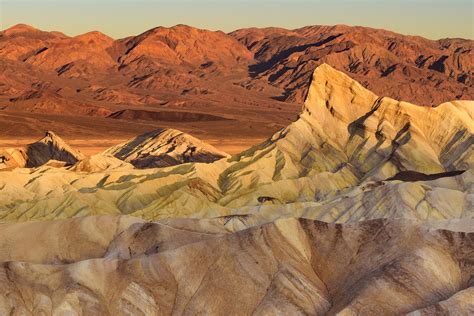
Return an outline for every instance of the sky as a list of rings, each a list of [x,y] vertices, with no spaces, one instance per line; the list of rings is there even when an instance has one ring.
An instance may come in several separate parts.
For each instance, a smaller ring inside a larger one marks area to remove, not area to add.
[[[114,38],[121,38],[132,35],[136,35],[156,26],[172,26],[178,24],[186,24],[196,27],[228,32],[241,28],[275,26],[292,29],[308,25],[330,25],[341,24],[366,26],[386,29],[405,34],[419,35],[432,39],[451,37],[474,38],[474,0],[291,0],[146,0],[0,0],[0,29],[4,29],[19,23],[25,23],[46,31],[60,31],[70,35],[78,35],[89,31],[98,30]]]

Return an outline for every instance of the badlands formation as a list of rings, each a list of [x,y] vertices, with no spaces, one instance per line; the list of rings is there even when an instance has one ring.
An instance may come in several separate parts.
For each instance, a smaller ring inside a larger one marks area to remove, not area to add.
[[[266,141],[230,158],[218,159],[227,155],[189,135],[172,130],[160,130],[142,135],[128,142],[111,148],[89,160],[123,160],[116,167],[94,172],[76,172],[74,165],[61,168],[46,165],[35,169],[19,168],[3,172],[0,181],[0,219],[8,220],[50,219],[99,214],[133,215],[152,220],[171,217],[207,217],[249,214],[276,216],[275,211],[322,220],[342,222],[382,217],[387,213],[407,218],[432,219],[470,217],[471,200],[470,189],[473,173],[473,120],[474,110],[472,101],[457,101],[444,103],[436,107],[423,107],[385,97],[377,96],[346,75],[324,64],[315,70],[307,98],[298,120],[276,133]],[[147,169],[151,166],[178,164],[169,168]],[[399,177],[426,181],[396,181]],[[193,161],[214,163],[180,163]],[[70,156],[79,156],[71,149]],[[51,159],[57,159],[58,155],[51,155]],[[137,168],[125,168],[131,164]]]
[[[34,160],[27,149],[5,150],[11,156],[0,172],[0,314],[94,314],[103,315],[208,314],[413,315],[468,315],[474,313],[474,232],[473,179],[474,101],[455,101],[427,107],[376,95],[348,76],[323,63],[314,71],[303,108],[296,121],[276,133],[266,141],[232,157],[186,133],[164,128],[143,135],[90,157],[83,157],[51,132],[41,142],[41,159]],[[16,167],[7,164],[15,155],[23,157]],[[170,53],[168,57],[172,60],[180,57]],[[147,39],[133,43],[132,49]]]

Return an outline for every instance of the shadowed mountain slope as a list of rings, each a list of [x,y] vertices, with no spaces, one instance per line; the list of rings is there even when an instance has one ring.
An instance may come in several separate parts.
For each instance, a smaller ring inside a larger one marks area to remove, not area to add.
[[[265,80],[286,90],[280,98],[300,102],[304,100],[313,69],[321,64],[326,63],[339,70],[347,73],[377,94],[424,105],[436,105],[448,100],[463,99],[473,99],[473,74],[474,58],[472,52],[474,45],[472,40],[454,39],[429,40],[418,36],[407,36],[383,30],[356,26],[338,25],[334,26],[309,26],[293,30],[274,28],[254,28],[238,30],[230,34],[249,48],[259,62],[252,67],[255,78]]]
[[[12,168],[20,167],[32,168],[41,166],[51,161],[63,162],[66,165],[72,165],[85,157],[79,152],[73,149],[63,140],[53,132],[48,131],[43,139],[28,145],[23,148],[13,148],[0,151],[1,159],[0,169],[5,168]]]

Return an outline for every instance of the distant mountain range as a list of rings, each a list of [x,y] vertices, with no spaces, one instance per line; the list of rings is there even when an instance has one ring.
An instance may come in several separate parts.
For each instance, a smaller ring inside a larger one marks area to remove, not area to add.
[[[474,98],[474,41],[466,39],[452,39],[430,40],[416,36],[407,36],[387,31],[363,27],[338,26],[309,26],[294,30],[278,28],[253,28],[237,30],[228,34],[179,25],[170,28],[158,27],[138,35],[115,40],[97,31],[73,37],[57,32],[45,32],[26,25],[17,25],[0,32],[0,109],[8,112],[9,118],[0,117],[0,123],[10,126],[11,117],[23,117],[21,112],[74,116],[114,117],[125,120],[167,121],[152,113],[158,109],[196,114],[210,114],[247,123],[258,117],[261,121],[248,127],[260,136],[269,134],[268,130],[286,126],[298,111],[292,103],[301,104],[305,97],[312,72],[318,65],[325,63],[349,75],[377,94],[430,106],[453,100]],[[237,125],[231,131],[237,135],[245,130]],[[32,131],[41,123],[28,120]],[[63,134],[70,133],[59,126],[53,130]],[[5,128],[3,133],[13,136],[12,128]],[[133,115],[120,115],[125,110],[133,110]],[[92,128],[78,127],[89,132]],[[29,131],[20,132],[28,136]]]

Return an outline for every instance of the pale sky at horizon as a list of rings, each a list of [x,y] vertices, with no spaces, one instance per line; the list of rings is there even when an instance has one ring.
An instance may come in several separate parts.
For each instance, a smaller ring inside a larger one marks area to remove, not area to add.
[[[397,1],[383,0],[285,0],[276,1],[268,0],[203,0],[199,1],[183,0],[94,0],[0,0],[0,29],[4,29],[19,23],[28,24],[40,29],[50,31],[60,31],[70,35],[82,34],[89,31],[98,30],[115,38],[121,38],[132,35],[136,35],[156,26],[172,26],[178,24],[186,24],[196,27],[229,32],[240,28],[273,26],[291,29],[309,25],[331,25],[338,24],[359,25],[385,29],[405,34],[418,35],[433,39],[452,37],[474,38],[474,0],[401,0]]]

